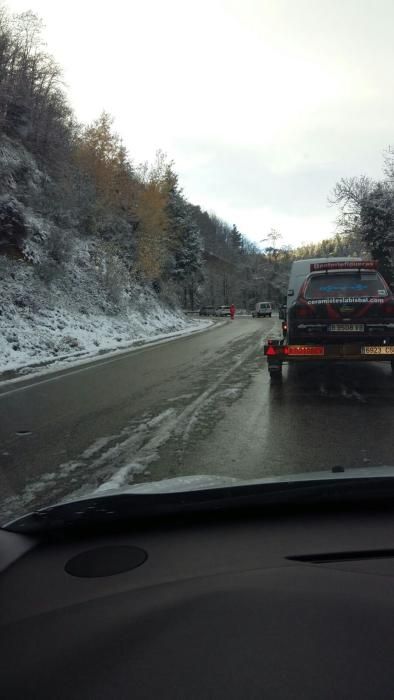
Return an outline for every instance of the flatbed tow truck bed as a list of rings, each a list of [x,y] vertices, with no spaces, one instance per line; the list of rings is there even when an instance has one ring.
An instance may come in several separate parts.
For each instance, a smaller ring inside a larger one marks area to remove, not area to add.
[[[394,295],[392,289],[379,272],[377,261],[351,258],[321,259],[293,261],[287,296],[287,313],[282,323],[283,339],[269,339],[263,348],[271,378],[276,378],[281,375],[283,363],[378,362],[390,362],[394,371]]]

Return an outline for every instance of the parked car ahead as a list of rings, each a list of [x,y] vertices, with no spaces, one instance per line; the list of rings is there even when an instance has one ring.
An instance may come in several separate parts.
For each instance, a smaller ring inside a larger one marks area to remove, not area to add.
[[[200,316],[212,316],[216,315],[216,308],[213,306],[204,306],[200,308],[199,313]]]
[[[226,316],[230,317],[230,306],[219,306],[221,307],[217,307],[215,315],[221,317],[226,317]]]

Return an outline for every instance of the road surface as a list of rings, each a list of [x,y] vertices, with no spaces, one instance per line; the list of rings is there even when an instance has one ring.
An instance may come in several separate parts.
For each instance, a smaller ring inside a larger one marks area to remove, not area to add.
[[[237,318],[205,332],[53,374],[13,384],[0,384],[0,489],[2,496],[1,522],[37,507],[47,505],[69,496],[77,496],[145,481],[198,474],[221,475],[252,479],[281,474],[326,469],[340,465],[344,468],[393,464],[394,404],[394,382],[389,364],[339,365],[325,367],[285,368],[282,384],[271,384],[261,349],[266,336],[280,335],[279,319]]]

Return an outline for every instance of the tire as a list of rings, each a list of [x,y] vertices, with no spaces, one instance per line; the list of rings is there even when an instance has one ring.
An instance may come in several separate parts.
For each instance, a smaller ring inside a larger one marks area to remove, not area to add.
[[[269,315],[270,319],[272,315],[270,312]]]
[[[274,369],[270,369],[269,367],[269,371],[271,383],[278,383],[282,381],[282,367]]]

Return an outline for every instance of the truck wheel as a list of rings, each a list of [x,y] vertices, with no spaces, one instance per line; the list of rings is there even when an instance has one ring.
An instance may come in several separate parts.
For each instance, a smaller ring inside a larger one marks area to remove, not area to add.
[[[270,319],[272,315],[270,312],[269,315]]]
[[[270,376],[271,383],[278,382],[282,381],[282,366],[275,366],[277,367],[268,368]]]

